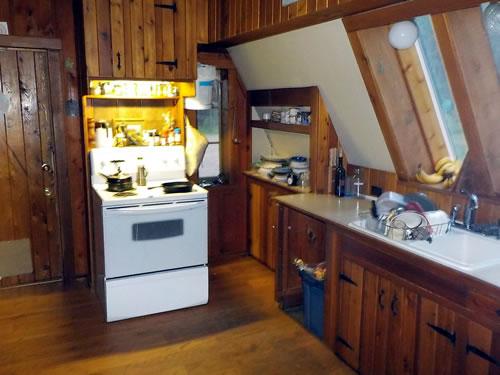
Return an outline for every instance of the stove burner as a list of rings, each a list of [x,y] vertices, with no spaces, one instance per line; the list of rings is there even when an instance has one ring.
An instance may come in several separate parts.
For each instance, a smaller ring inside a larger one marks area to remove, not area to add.
[[[133,191],[127,191],[119,192],[113,195],[113,196],[118,197],[129,197],[138,195],[137,192]]]

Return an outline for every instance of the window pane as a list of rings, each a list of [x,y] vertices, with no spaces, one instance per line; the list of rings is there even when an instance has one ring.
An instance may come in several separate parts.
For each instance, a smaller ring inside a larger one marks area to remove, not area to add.
[[[451,149],[450,151],[457,159],[462,160],[465,158],[468,148],[463,131],[462,124],[457,109],[453,95],[451,91],[447,74],[437,42],[430,15],[414,18],[419,30],[419,39],[417,46],[422,61],[422,65],[426,75],[427,82],[432,93],[439,120],[445,136]]]
[[[214,177],[220,175],[220,162],[219,151],[220,143],[212,143],[208,145],[208,146],[206,151],[202,162],[199,169],[199,178],[210,177]]]
[[[491,48],[495,62],[496,66],[497,73],[500,80],[500,4],[495,4],[490,6],[489,7],[490,3],[484,3],[480,6],[483,13],[483,22],[485,26],[486,31],[488,35]]]

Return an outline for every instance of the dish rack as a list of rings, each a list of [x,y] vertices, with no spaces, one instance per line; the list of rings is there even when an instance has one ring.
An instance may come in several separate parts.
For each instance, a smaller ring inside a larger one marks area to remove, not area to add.
[[[394,240],[424,240],[431,242],[433,238],[443,235],[449,232],[452,225],[451,221],[432,225],[427,222],[423,222],[415,227],[408,227],[405,222],[400,220],[396,217],[388,220],[387,218],[379,220],[379,230],[387,237]]]

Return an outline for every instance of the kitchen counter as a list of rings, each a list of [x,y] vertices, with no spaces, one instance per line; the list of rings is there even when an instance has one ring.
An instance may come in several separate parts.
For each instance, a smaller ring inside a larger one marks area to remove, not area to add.
[[[247,170],[249,171],[244,171],[243,174],[249,177],[251,177],[264,182],[275,185],[295,193],[309,193],[310,189],[308,188],[304,189],[300,187],[296,186],[290,186],[286,183],[275,181],[261,174],[254,170]]]
[[[370,215],[371,204],[369,200],[361,200],[350,198],[339,198],[331,195],[319,194],[295,194],[275,197],[276,201],[294,209],[298,210],[317,218],[340,226],[347,230],[354,231],[365,237],[373,238],[363,231],[347,225],[353,221],[365,218]],[[500,264],[496,264],[468,272],[456,270],[455,271],[471,276],[500,288]],[[396,241],[390,241],[392,246],[399,248],[402,251],[409,251],[398,245]],[[451,268],[443,264],[436,262],[442,266]],[[500,240],[499,242],[499,252],[500,250]],[[422,258],[427,258],[421,255]]]

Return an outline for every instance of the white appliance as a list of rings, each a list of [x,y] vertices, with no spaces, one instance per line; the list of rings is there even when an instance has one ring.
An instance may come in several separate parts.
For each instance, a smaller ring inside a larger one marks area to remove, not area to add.
[[[185,181],[185,169],[184,148],[180,146],[163,147],[141,147],[93,149],[90,155],[92,185],[93,183],[95,269],[96,291],[104,306],[108,322],[204,304],[208,303],[208,288],[207,191],[194,184],[192,192],[169,194],[164,193],[161,182]],[[136,187],[132,195],[109,192],[104,177],[99,174],[113,171],[112,160],[123,160],[122,171],[129,173],[135,178],[138,157],[142,157],[148,173],[148,187]]]

